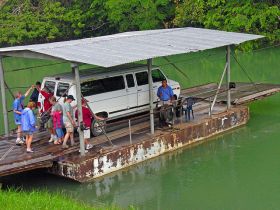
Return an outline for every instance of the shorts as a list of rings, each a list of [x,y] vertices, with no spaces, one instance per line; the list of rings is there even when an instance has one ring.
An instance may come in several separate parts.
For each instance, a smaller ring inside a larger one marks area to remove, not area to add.
[[[84,131],[84,139],[89,139],[90,137],[90,129],[89,128],[85,130]]]
[[[62,138],[64,136],[64,132],[63,132],[62,128],[56,128],[56,130],[55,128],[56,134],[58,138]]]
[[[66,129],[66,132],[73,133],[74,132],[74,128],[71,122],[65,122],[64,125]]]
[[[54,127],[53,124],[53,119],[51,118],[49,118],[46,124],[46,128],[50,129]]]
[[[23,135],[33,135],[34,132],[32,131],[23,131]]]
[[[21,125],[21,119],[15,119],[15,124],[17,125]]]

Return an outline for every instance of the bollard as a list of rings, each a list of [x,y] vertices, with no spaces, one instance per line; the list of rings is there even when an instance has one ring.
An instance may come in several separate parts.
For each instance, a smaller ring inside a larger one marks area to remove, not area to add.
[[[209,116],[211,117],[212,116],[211,103],[211,97],[209,97]]]
[[[130,140],[130,144],[132,144],[132,140],[131,127],[131,120],[128,121],[129,127],[129,134]]]

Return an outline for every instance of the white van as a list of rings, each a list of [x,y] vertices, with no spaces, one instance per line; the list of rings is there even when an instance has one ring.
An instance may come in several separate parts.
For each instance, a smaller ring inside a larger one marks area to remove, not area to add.
[[[97,115],[107,118],[111,120],[143,112],[148,111],[149,107],[149,95],[148,74],[147,65],[137,65],[127,65],[109,68],[98,68],[83,70],[80,71],[81,90],[83,96],[89,101],[88,103],[93,112]],[[52,91],[61,104],[64,102],[63,94],[72,95],[76,98],[74,74],[70,73],[66,73],[44,78],[42,83],[42,87],[46,87]],[[163,79],[167,79],[168,85],[172,87],[174,94],[179,98],[180,90],[180,86],[178,82],[168,79],[158,67],[154,66],[153,65],[152,72],[154,95],[154,102],[157,102],[157,91],[160,86]],[[43,101],[43,96],[39,95],[39,100]]]

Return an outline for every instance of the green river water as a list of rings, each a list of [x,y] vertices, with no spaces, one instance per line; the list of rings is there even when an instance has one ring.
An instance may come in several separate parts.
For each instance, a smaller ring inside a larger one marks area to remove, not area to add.
[[[250,120],[248,124],[230,132],[213,138],[209,141],[191,148],[181,149],[173,153],[166,154],[125,170],[110,175],[90,183],[80,184],[61,178],[40,172],[27,173],[0,179],[0,181],[9,186],[21,186],[25,189],[46,189],[51,192],[58,191],[94,206],[115,205],[125,208],[132,205],[140,209],[242,209],[280,209],[280,94],[250,104]],[[171,57],[170,60],[183,70],[187,78],[177,71],[163,59],[159,59],[154,62],[160,65],[169,77],[179,81],[183,87],[193,86],[207,82],[217,81],[223,69],[225,57],[223,48],[200,53]],[[252,53],[237,54],[238,59],[255,82],[280,83],[280,47],[257,51]],[[61,64],[48,67],[35,68],[28,71],[21,71],[6,73],[7,82],[12,87],[26,86],[46,75],[55,73],[64,67],[69,69],[68,64]],[[42,65],[43,61],[34,61],[19,59],[5,59],[5,66],[7,71],[24,66]],[[232,58],[232,81],[248,81],[247,77]]]

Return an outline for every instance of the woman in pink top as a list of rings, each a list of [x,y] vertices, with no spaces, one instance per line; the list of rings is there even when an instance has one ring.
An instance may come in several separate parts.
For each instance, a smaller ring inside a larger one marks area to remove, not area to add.
[[[57,138],[56,140],[55,138],[54,144],[61,144],[63,140],[64,134],[63,130],[62,129],[63,124],[63,120],[62,116],[63,110],[62,106],[57,102],[55,97],[53,96],[49,99],[51,106],[52,104],[51,114],[53,122],[53,130],[55,131]]]

